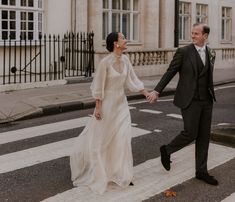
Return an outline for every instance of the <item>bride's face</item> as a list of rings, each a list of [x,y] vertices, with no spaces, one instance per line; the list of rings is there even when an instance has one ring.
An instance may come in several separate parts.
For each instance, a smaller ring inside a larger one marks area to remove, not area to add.
[[[125,37],[122,33],[118,33],[118,43],[117,41],[118,47],[122,50],[128,49],[127,48],[127,41]]]

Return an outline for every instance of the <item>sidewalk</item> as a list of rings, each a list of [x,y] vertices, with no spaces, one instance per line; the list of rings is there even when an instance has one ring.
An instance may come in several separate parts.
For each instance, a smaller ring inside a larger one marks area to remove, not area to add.
[[[90,88],[91,80],[88,80],[88,82],[82,82],[76,83],[73,78],[70,82],[71,84],[52,86],[48,87],[28,89],[13,91],[4,92],[0,92],[0,123],[4,123],[14,121],[20,119],[46,115],[81,109],[89,108],[94,106],[94,100],[91,95]],[[215,86],[224,84],[229,83],[235,82],[235,68],[225,69],[221,69],[219,68],[214,70],[214,82]],[[140,78],[144,83],[147,90],[152,90],[160,79],[162,76],[154,76],[150,77],[146,77]],[[177,84],[178,77],[176,76],[168,85],[164,91],[161,96],[172,94],[174,94],[175,89]],[[143,96],[138,93],[133,93],[127,92],[127,96],[129,100],[132,99],[143,98]]]

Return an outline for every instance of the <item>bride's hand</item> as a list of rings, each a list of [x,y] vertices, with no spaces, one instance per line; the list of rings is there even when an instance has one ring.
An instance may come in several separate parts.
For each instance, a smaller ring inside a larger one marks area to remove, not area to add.
[[[95,110],[95,116],[96,120],[101,120],[102,118],[101,113],[101,109],[97,108]]]

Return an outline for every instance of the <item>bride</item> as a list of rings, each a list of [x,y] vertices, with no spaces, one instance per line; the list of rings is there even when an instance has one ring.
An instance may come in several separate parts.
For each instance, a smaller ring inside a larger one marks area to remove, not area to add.
[[[96,101],[94,115],[88,123],[82,132],[77,138],[75,142],[74,149],[70,157],[71,177],[74,186],[87,186],[96,193],[103,194],[107,188],[108,182],[113,182],[122,187],[126,187],[129,185],[133,185],[132,181],[133,177],[133,161],[131,145],[131,137],[132,137],[130,113],[127,100],[124,91],[125,87],[132,91],[136,92],[139,91],[147,97],[148,93],[144,88],[143,83],[138,79],[128,58],[123,52],[126,49],[127,41],[122,33],[112,32],[106,37],[106,47],[110,53],[109,55],[102,59],[97,69],[91,86],[92,94]]]

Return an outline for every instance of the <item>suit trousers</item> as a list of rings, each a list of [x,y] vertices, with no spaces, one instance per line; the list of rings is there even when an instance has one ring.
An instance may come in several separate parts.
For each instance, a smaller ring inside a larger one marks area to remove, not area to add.
[[[184,124],[184,130],[169,143],[166,147],[167,153],[171,154],[179,150],[189,144],[195,140],[195,145],[196,173],[207,173],[207,163],[209,143],[210,137],[211,123],[212,115],[213,101],[209,99],[205,100],[201,100],[193,99],[190,105],[186,108],[181,110],[182,115]]]

